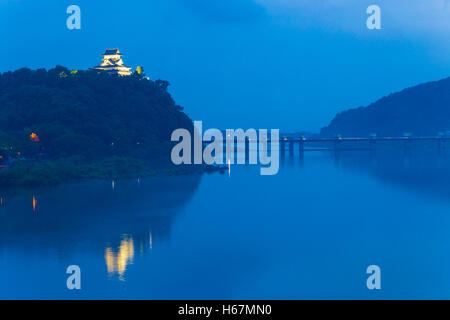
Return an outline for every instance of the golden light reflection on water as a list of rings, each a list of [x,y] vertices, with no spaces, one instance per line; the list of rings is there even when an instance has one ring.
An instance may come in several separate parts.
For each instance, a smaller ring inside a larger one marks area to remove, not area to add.
[[[34,195],[33,197],[33,212],[36,212],[37,201]]]
[[[132,238],[127,236],[122,239],[119,247],[116,253],[110,246],[105,249],[105,260],[108,272],[111,276],[115,274],[119,275],[119,280],[124,280],[123,276],[128,266],[133,263],[134,255],[134,243]]]
[[[153,246],[152,239],[152,234],[150,232],[149,239],[150,237],[149,241],[150,249],[151,250]]]

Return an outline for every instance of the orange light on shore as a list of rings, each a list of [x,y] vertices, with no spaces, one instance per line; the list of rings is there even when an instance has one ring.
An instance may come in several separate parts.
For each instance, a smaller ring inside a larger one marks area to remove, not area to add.
[[[30,137],[31,141],[36,142],[40,142],[39,136],[35,133],[34,132],[30,134]]]

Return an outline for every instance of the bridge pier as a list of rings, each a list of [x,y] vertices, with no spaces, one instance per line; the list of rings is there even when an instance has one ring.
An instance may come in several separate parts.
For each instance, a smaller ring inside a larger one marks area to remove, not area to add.
[[[301,141],[299,143],[299,155],[302,160],[304,157],[304,143],[305,142]]]
[[[246,138],[245,141],[244,146],[245,150],[244,148],[245,156],[245,163],[249,163],[250,153],[250,144],[249,139]]]
[[[285,151],[286,145],[285,147],[285,142],[284,140],[280,140],[279,144],[280,154],[283,158],[285,155]]]
[[[441,137],[438,141],[438,155],[441,156],[445,154],[445,144],[442,138]]]
[[[404,141],[403,146],[403,152],[405,157],[409,157],[410,155],[410,143],[408,138],[407,137]]]
[[[290,142],[289,143],[289,155],[292,156],[293,156],[294,152],[294,142],[292,141]]]
[[[334,150],[335,152],[339,150],[339,146],[341,142],[339,138],[336,138],[334,141]]]
[[[375,150],[376,148],[377,143],[376,139],[372,138],[369,142],[369,147],[371,150]]]
[[[333,156],[334,160],[334,165],[337,167],[341,166],[340,165],[341,155],[341,151],[340,153],[339,149],[335,149],[334,152],[334,158]]]

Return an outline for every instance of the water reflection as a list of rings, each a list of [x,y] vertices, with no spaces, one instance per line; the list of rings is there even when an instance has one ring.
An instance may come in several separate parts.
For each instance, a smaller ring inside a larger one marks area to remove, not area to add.
[[[450,261],[447,254],[450,250],[449,188],[450,164],[447,157],[430,152],[386,152],[379,149],[375,151],[306,152],[298,157],[286,156],[277,176],[260,177],[259,166],[234,166],[232,179],[217,174],[116,181],[114,191],[110,181],[85,183],[38,190],[0,190],[0,273],[7,274],[8,284],[0,283],[0,297],[55,298],[76,297],[65,288],[65,268],[70,264],[78,264],[86,271],[84,298],[152,298],[156,299],[259,298],[323,298],[318,292],[336,292],[331,298],[365,298],[365,267],[375,262],[383,264],[391,274],[390,285],[396,292],[405,293],[405,287],[417,294],[423,289],[436,288],[450,295],[450,288],[439,287],[449,277]],[[411,288],[407,280],[419,278],[417,287]],[[339,274],[331,283],[323,274]]]
[[[134,253],[134,245],[133,238],[129,235],[124,235],[120,243],[118,250],[115,250],[111,247],[107,247],[105,250],[105,260],[107,268],[108,274],[112,275],[116,274],[119,276],[119,280],[124,281],[124,274],[127,268],[127,266],[133,263]]]
[[[32,202],[33,208],[33,212],[36,212],[36,209],[37,201],[34,195],[33,196]]]
[[[11,245],[29,251],[43,247],[65,253],[74,248],[104,252],[106,243],[113,243],[121,234],[133,235],[126,239],[130,245],[130,239],[143,239],[149,243],[149,230],[152,230],[152,237],[164,239],[170,237],[171,225],[176,216],[193,195],[201,180],[201,174],[191,176],[161,177],[128,181],[115,181],[115,190],[112,191],[110,182],[94,181],[84,183],[29,190],[23,189],[15,189],[1,190],[0,233],[0,248]],[[35,214],[39,209],[39,215]]]
[[[446,153],[438,153],[423,149],[418,149],[410,148],[407,153],[403,151],[383,150],[379,150],[376,152],[366,152],[362,151],[348,152],[340,152],[334,157],[340,159],[335,163],[340,168],[360,173],[364,172],[369,174],[379,180],[392,185],[401,187],[425,195],[437,197],[450,200],[450,190],[448,182],[450,179],[450,162]]]
[[[152,240],[152,235],[151,232],[149,237],[150,251],[153,247]]]

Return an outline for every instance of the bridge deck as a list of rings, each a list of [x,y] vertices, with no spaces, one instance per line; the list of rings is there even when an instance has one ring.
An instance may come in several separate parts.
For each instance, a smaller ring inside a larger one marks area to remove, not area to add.
[[[277,142],[282,143],[303,143],[326,142],[366,142],[389,141],[450,141],[450,137],[445,136],[443,137],[391,137],[357,138],[359,137],[353,138],[282,138]],[[219,140],[216,142],[220,142],[227,143],[226,139],[221,141]],[[204,145],[210,143],[210,141],[203,141]],[[270,139],[265,140],[269,143],[273,141]]]

